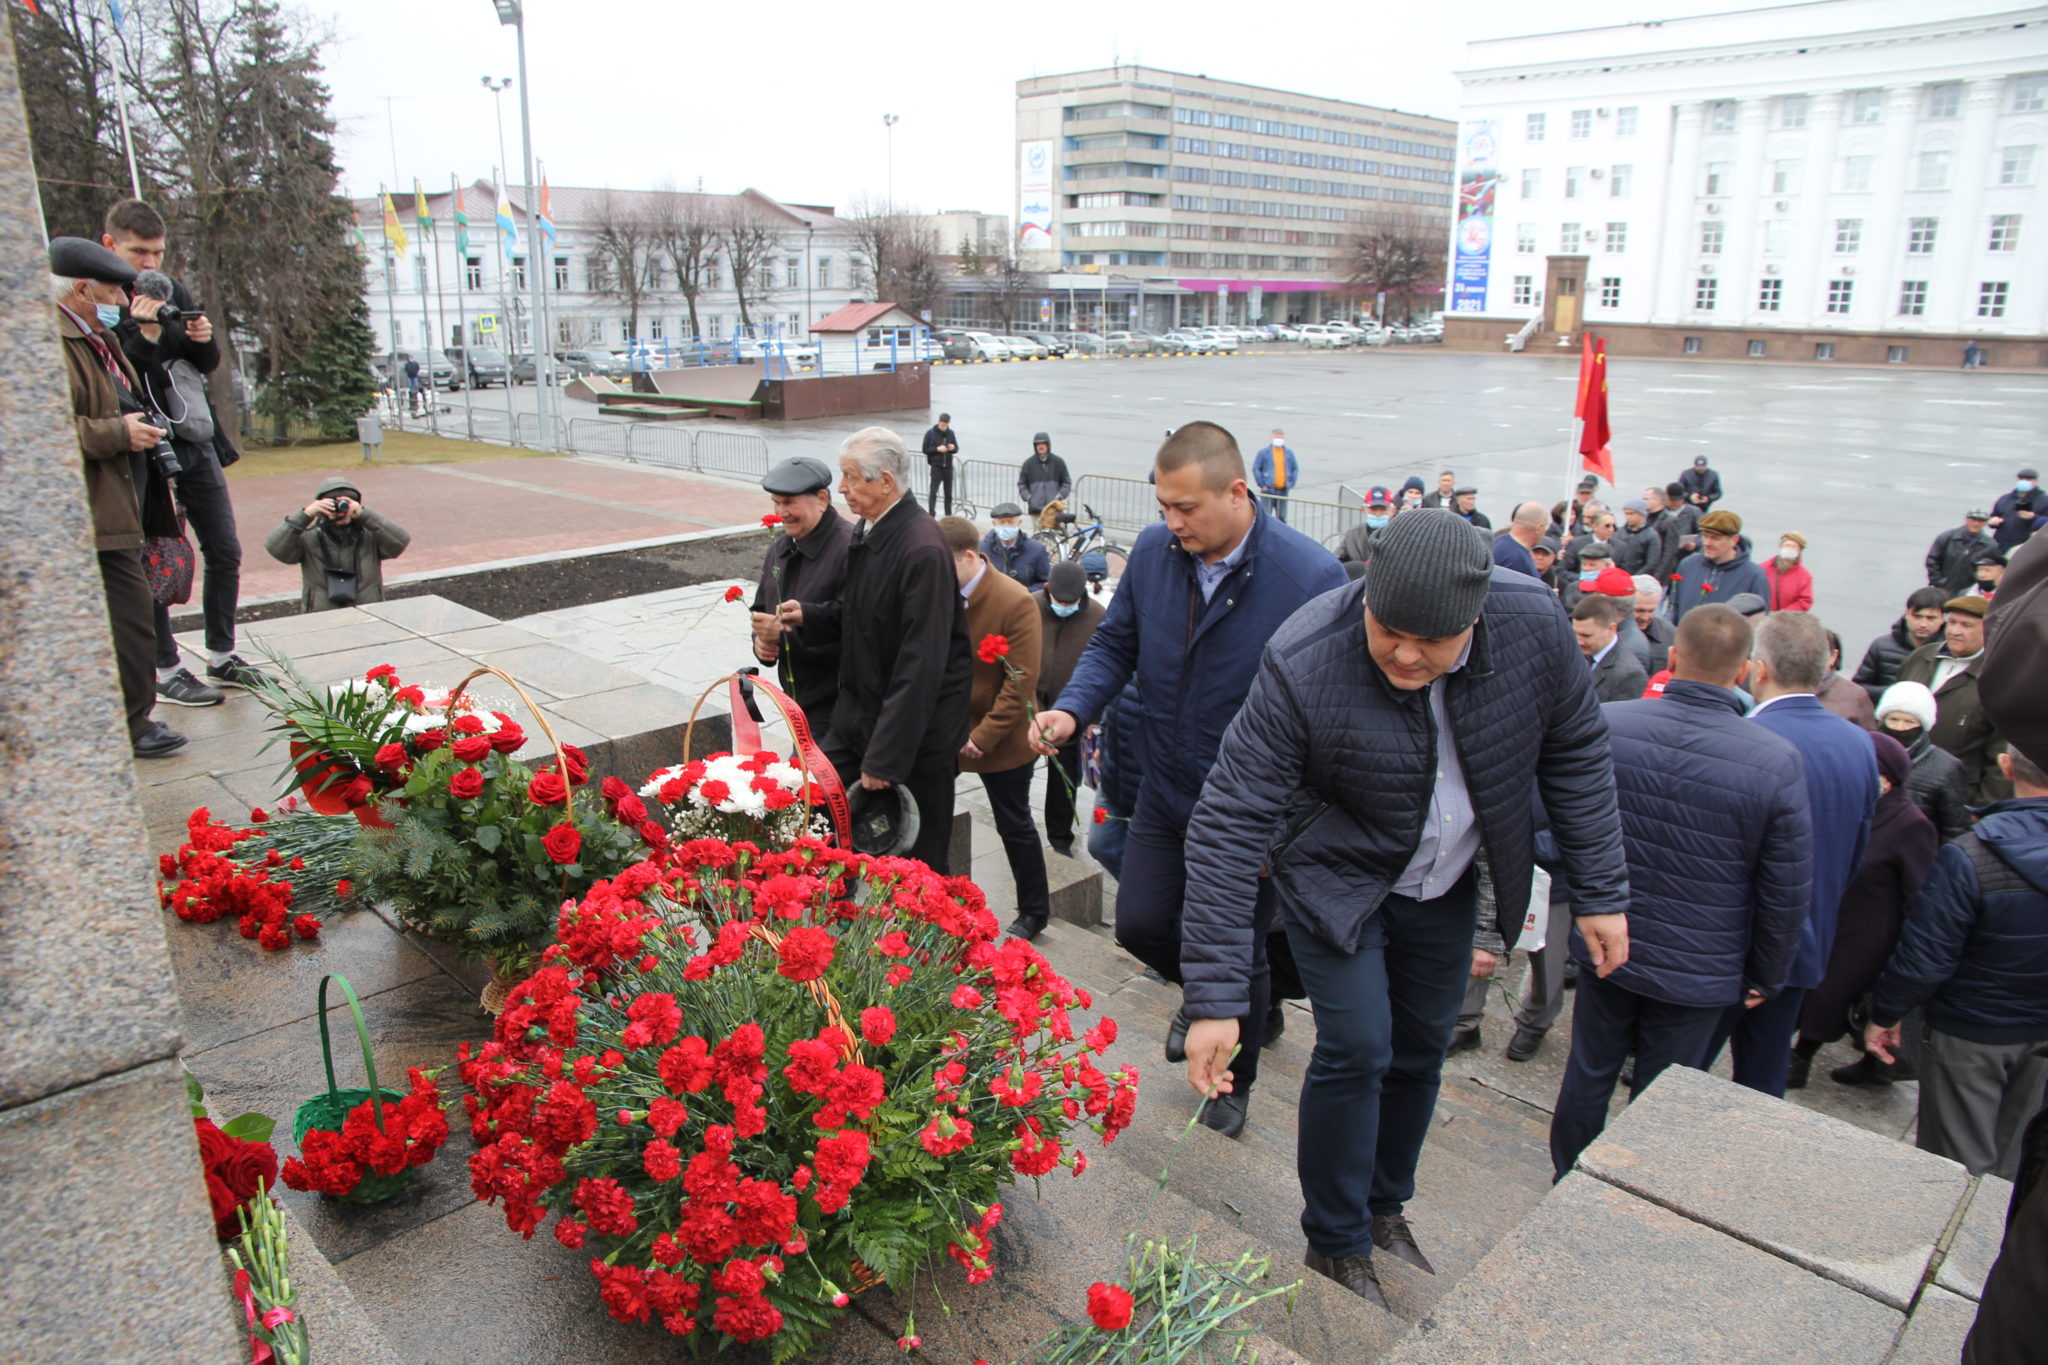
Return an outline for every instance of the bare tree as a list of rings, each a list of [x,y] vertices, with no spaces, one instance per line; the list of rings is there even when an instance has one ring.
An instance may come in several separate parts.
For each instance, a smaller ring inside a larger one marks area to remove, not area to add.
[[[697,302],[713,273],[720,231],[703,195],[676,191],[671,180],[660,187],[652,210],[654,242],[672,261],[677,277],[677,287],[686,299],[691,337],[701,336]]]
[[[1424,286],[1441,283],[1444,273],[1447,227],[1442,221],[1423,215],[1384,212],[1369,219],[1347,236],[1335,264],[1342,279],[1361,297],[1383,292],[1391,296],[1408,296]]]
[[[1042,293],[1046,286],[1044,276],[1022,266],[1013,247],[1007,243],[987,254],[985,274],[995,285],[993,299],[1004,333],[1013,330],[1015,318],[1022,314],[1027,299]]]
[[[773,294],[775,258],[780,254],[780,223],[757,201],[743,193],[728,200],[719,218],[717,234],[732,275],[732,286],[737,297],[742,328],[752,327],[749,304],[766,305]]]
[[[591,250],[603,263],[603,271],[592,279],[593,288],[622,303],[628,311],[628,335],[637,336],[639,311],[649,290],[649,263],[656,260],[659,249],[656,215],[607,189],[601,196],[591,220]]]
[[[900,212],[874,201],[856,198],[842,220],[850,224],[854,238],[854,273],[856,290],[872,290],[874,300],[895,302],[915,312],[930,308],[944,295],[951,274],[936,227],[923,215]]]

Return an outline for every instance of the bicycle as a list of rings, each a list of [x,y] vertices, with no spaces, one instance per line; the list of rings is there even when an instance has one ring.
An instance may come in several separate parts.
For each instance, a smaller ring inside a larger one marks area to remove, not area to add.
[[[1101,583],[1109,574],[1109,557],[1113,555],[1128,562],[1129,550],[1109,537],[1105,523],[1085,502],[1081,507],[1090,523],[1079,525],[1079,517],[1074,512],[1060,512],[1055,516],[1056,527],[1039,530],[1034,536],[1055,560],[1070,560],[1081,564],[1092,587]],[[1072,527],[1064,532],[1059,527]]]

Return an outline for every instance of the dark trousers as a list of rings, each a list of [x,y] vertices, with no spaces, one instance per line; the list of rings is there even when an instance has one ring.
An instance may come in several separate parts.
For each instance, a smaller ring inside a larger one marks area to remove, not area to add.
[[[1599,978],[1590,967],[1581,966],[1578,976],[1570,1057],[1553,1113],[1550,1142],[1555,1178],[1562,1179],[1582,1152],[1604,1129],[1613,1093],[1627,1056],[1636,1056],[1630,1094],[1631,1101],[1668,1066],[1704,1067],[1709,1043],[1723,1012],[1719,1007],[1676,1005],[1649,997]]]
[[[941,875],[950,875],[949,858],[954,817],[957,765],[950,761],[942,765],[914,772],[901,784],[908,788],[919,815],[919,835],[906,856],[922,861]],[[825,752],[851,799],[860,783],[860,757],[828,743]]]
[[[952,461],[949,457],[943,464],[929,462],[929,483],[926,510],[936,515],[940,506],[940,494],[942,487],[944,494],[944,514],[949,515],[953,514],[953,493],[954,471]]]
[[[1304,1203],[1302,1226],[1310,1248],[1333,1257],[1372,1255],[1371,1216],[1399,1213],[1414,1193],[1416,1167],[1437,1099],[1441,1069],[1469,977],[1477,908],[1476,876],[1469,871],[1447,895],[1427,902],[1391,894],[1363,924],[1356,950],[1347,954],[1291,922],[1284,925],[1294,960],[1314,1012],[1316,1040],[1301,1092],[1297,1162]]]
[[[151,661],[154,649],[151,620],[154,604],[142,565],[142,553],[139,549],[103,550],[98,553],[128,731],[131,742],[150,726],[150,715],[156,699],[154,670]]]
[[[207,449],[190,458],[186,471],[176,480],[176,491],[202,559],[201,600],[208,652],[226,655],[234,650],[242,555],[233,509],[224,475],[212,450]],[[156,667],[169,669],[178,665],[181,656],[171,628],[169,608],[161,604],[154,605]]]
[[[1736,1083],[1782,1099],[1787,1087],[1792,1044],[1808,989],[1787,987],[1776,996],[1749,1010],[1739,1003],[1723,1011],[1700,1066],[1712,1067],[1723,1047],[1733,1041],[1733,1078]]]
[[[1001,839],[1015,885],[1018,918],[1041,925],[1049,918],[1049,888],[1043,848],[1031,816],[1030,789],[1035,762],[1001,772],[979,774],[991,805],[993,819]]]
[[[1071,844],[1075,814],[1075,789],[1081,778],[1079,740],[1072,743],[1059,749],[1056,757],[1049,761],[1043,810],[1047,841],[1055,844]]]
[[[1181,915],[1186,886],[1185,831],[1141,810],[1130,819],[1118,887],[1115,928],[1117,943],[1132,955],[1175,983],[1181,983]],[[1273,924],[1271,900],[1263,885],[1254,914],[1251,1004],[1248,1013],[1240,1018],[1240,1053],[1230,1065],[1235,1092],[1248,1095],[1256,1079],[1270,997],[1270,979],[1264,941]]]

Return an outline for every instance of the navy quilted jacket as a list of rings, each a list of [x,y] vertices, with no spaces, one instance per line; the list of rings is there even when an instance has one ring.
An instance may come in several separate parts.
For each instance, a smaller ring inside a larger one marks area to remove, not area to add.
[[[1679,1005],[1723,1007],[1738,1002],[1746,986],[1776,996],[1793,970],[1811,900],[1812,823],[1802,761],[1790,742],[1743,717],[1743,701],[1730,689],[1675,678],[1660,699],[1608,703],[1602,708],[1611,737],[1630,887],[1629,960],[1606,979],[1642,995]],[[1576,934],[1572,953],[1582,964],[1589,960]]]
[[[1413,855],[1432,791],[1436,736],[1424,692],[1392,688],[1367,652],[1362,607],[1369,578],[1322,595],[1296,613],[1273,638],[1244,707],[1230,727],[1188,829],[1182,960],[1187,1008],[1192,1017],[1235,1017],[1248,1009],[1252,914],[1262,868],[1270,867],[1279,906],[1289,920],[1347,953]],[[1512,947],[1529,901],[1533,858],[1531,784],[1541,793],[1575,892],[1575,914],[1617,913],[1628,908],[1624,861],[1605,727],[1570,626],[1554,596],[1536,579],[1496,566],[1467,664],[1446,679],[1446,703],[1494,880],[1499,932]]]
[[[1348,581],[1342,567],[1328,549],[1270,516],[1255,518],[1245,556],[1204,602],[1197,582],[1194,559],[1160,522],[1139,535],[1109,608],[1055,706],[1085,725],[1096,719],[1134,676],[1143,694],[1145,764],[1139,808],[1174,827],[1185,826],[1226,729],[1244,700],[1269,639],[1305,602]]]
[[[1786,739],[1799,753],[1806,782],[1813,833],[1812,838],[1810,911],[1803,926],[1800,950],[1786,985],[1807,990],[1819,986],[1825,976],[1835,937],[1841,898],[1862,864],[1879,792],[1875,752],[1866,731],[1826,709],[1810,693],[1783,696],[1750,715],[1751,722]]]

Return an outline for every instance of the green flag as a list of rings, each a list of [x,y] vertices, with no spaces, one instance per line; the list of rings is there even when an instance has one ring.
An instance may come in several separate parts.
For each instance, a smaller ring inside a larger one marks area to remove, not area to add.
[[[467,229],[468,221],[461,187],[458,182],[455,191],[455,200],[454,213],[456,228],[456,244],[458,255],[466,260],[470,249]]]

